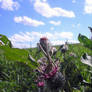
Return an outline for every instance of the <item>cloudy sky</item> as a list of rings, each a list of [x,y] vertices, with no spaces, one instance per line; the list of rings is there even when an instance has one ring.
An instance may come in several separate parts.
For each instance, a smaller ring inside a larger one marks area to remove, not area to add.
[[[64,43],[64,41],[68,40],[70,43],[74,43],[78,42],[77,38],[79,33],[86,35],[86,36],[90,37],[90,32],[88,28],[88,26],[92,26],[92,0],[0,0],[0,34],[4,34],[5,35],[11,40],[14,47],[22,48],[27,47],[33,47],[37,45],[35,44],[39,41],[40,37],[46,36],[47,37],[50,39],[51,43],[55,45]]]

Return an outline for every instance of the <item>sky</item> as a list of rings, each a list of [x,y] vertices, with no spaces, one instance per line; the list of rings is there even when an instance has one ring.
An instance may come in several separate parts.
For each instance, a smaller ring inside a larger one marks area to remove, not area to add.
[[[14,48],[24,48],[35,47],[37,42],[39,42],[39,39],[42,37],[46,37],[50,40],[53,45],[59,45],[67,41],[70,43],[77,43],[78,41],[78,34],[80,33],[89,37],[91,36],[91,34],[88,28],[88,26],[92,26],[92,0],[0,0],[0,34],[6,35],[12,43]]]

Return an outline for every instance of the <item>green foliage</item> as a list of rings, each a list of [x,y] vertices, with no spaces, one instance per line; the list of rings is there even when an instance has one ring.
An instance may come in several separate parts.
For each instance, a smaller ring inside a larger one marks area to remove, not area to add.
[[[31,54],[33,58],[37,61],[39,59],[44,56],[42,52],[41,51],[38,55],[37,52],[37,48],[24,49],[10,48],[9,44],[8,46],[0,46],[0,92],[37,92],[37,88],[34,82],[36,79],[36,74],[33,70],[37,68],[37,62],[31,62],[28,58],[28,54]],[[80,90],[75,90],[71,87],[75,86],[80,85],[80,81],[78,79],[78,75],[80,75],[81,74],[86,81],[92,83],[92,81],[89,79],[92,77],[92,73],[88,71],[92,71],[92,67],[89,67],[89,66],[82,63],[80,61],[81,56],[85,53],[88,53],[88,55],[92,55],[92,51],[89,49],[92,45],[90,47],[90,43],[89,39],[87,37],[83,36],[79,37],[78,37],[80,42],[86,45],[84,45],[84,46],[80,44],[69,44],[69,49],[65,54],[65,61],[63,58],[63,54],[59,51],[56,55],[56,57],[60,59],[61,63],[61,70],[67,79],[67,84],[66,84],[68,89],[72,91],[70,92],[83,92],[84,89],[82,85],[80,88]],[[7,41],[10,41],[4,36],[3,35],[2,41],[5,43],[7,43]],[[76,57],[70,55],[71,51],[72,52],[76,54]],[[86,90],[86,92],[88,92],[87,90],[91,90],[92,89],[88,88]],[[55,47],[58,49],[59,47],[60,46]],[[89,45],[89,48],[85,48],[88,47]],[[84,40],[82,39],[85,38]],[[85,42],[86,40],[86,44]],[[87,42],[88,40],[89,42]]]
[[[5,46],[1,46],[0,49],[0,92],[34,92],[34,91],[36,88],[36,86],[34,82],[36,79],[35,80],[36,76],[36,75],[34,71],[34,68],[36,68],[36,65],[31,62],[28,58],[28,50],[24,49],[20,49],[7,47]]]
[[[86,52],[89,54],[87,55],[92,55],[92,51],[89,49],[85,47],[84,47],[80,44],[69,44],[68,47],[69,45],[69,49],[66,53],[65,56],[65,60],[62,59],[63,55],[62,54],[61,55],[59,51],[57,54],[57,57],[59,57],[61,61],[61,71],[65,76],[67,80],[68,85],[67,83],[66,86],[67,84],[67,89],[71,91],[69,92],[81,92],[85,89],[80,85],[81,79],[82,76],[83,78],[83,79],[90,83],[91,83],[91,80],[90,79],[92,75],[89,71],[92,71],[92,67],[89,67],[89,66],[82,63],[81,62],[80,60],[82,55]],[[73,89],[73,87],[77,87],[80,86],[80,90],[77,90],[77,91]],[[72,52],[77,56],[75,57],[70,55],[71,51]]]
[[[92,49],[92,40],[88,39],[86,36],[79,34],[78,39],[80,42],[81,44],[82,42],[84,46],[89,48]]]
[[[36,78],[36,77],[35,73],[34,73],[32,68],[26,64],[25,63],[16,61],[17,62],[12,61],[8,61],[4,58],[3,57],[1,61],[0,59],[0,92],[32,92],[35,88],[36,90],[36,87],[34,83],[34,81]]]
[[[0,34],[0,39],[5,45],[6,46],[12,48],[12,44],[10,40],[4,35]]]

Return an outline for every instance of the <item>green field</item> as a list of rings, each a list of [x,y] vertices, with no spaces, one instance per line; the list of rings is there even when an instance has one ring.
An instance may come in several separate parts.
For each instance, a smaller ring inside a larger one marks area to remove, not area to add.
[[[35,74],[34,70],[37,66],[37,63],[35,62],[30,61],[28,58],[28,54],[30,54],[37,60],[43,56],[43,53],[36,55],[37,48],[22,49],[12,48],[8,46],[0,46],[0,92],[37,92],[36,89],[37,91],[36,85],[34,81],[36,78],[36,72]],[[92,51],[89,49],[80,44],[69,44],[69,50],[67,52],[65,57],[66,57],[67,62],[64,62],[63,58],[61,57],[63,56],[62,53],[58,52],[56,56],[56,57],[60,58],[61,63],[61,67],[63,64],[63,73],[67,75],[65,76],[71,76],[69,77],[70,85],[70,89],[72,89],[71,87],[71,83],[73,85],[78,84],[76,85],[80,85],[81,84],[75,82],[78,82],[74,80],[78,80],[76,78],[77,70],[83,77],[85,81],[92,83],[91,79],[92,75],[92,67],[89,66],[82,63],[81,63],[80,59],[83,54],[87,52],[88,54],[92,56]],[[80,90],[75,90],[77,89],[70,91],[73,92],[83,92],[84,88],[84,86],[80,86]],[[72,52],[76,54],[76,57],[74,57],[70,56],[71,51]],[[56,46],[57,50],[59,47],[60,46]],[[84,91],[87,92],[92,92],[92,90],[90,91]],[[75,65],[77,69],[74,69],[74,67]],[[85,87],[87,90],[87,88],[89,89],[91,88]]]

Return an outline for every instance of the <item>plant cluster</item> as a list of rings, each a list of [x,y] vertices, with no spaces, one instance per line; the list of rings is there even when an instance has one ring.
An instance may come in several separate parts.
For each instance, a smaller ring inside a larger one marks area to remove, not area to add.
[[[35,81],[37,77],[36,71],[35,73],[34,70],[35,69],[38,67],[38,63],[37,62],[33,62],[29,60],[28,55],[29,54],[31,54],[33,58],[35,58],[36,61],[42,57],[44,56],[42,52],[38,54],[36,54],[37,50],[37,48],[23,49],[19,49],[11,48],[8,46],[0,46],[0,92],[37,92],[37,87]],[[92,78],[92,67],[86,64],[83,64],[81,61],[81,57],[86,53],[90,56],[92,56],[92,41],[86,37],[82,35],[79,35],[78,38],[80,42],[80,44],[68,44],[68,51],[65,52],[65,55],[59,51],[57,52],[55,57],[52,56],[53,59],[57,57],[58,58],[60,59],[60,71],[65,77],[66,81],[67,81],[65,85],[66,85],[65,90],[66,88],[66,92],[82,92],[84,90],[86,92],[92,92],[92,86],[91,88],[92,81],[91,76]],[[56,47],[58,50],[60,46],[56,46]],[[87,82],[82,82],[85,80]]]

